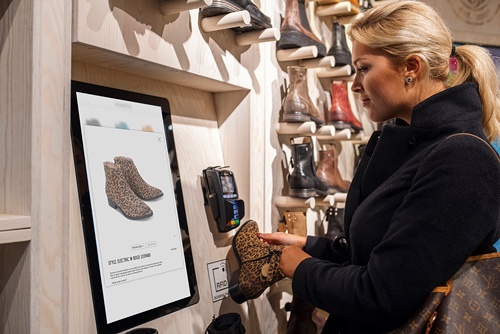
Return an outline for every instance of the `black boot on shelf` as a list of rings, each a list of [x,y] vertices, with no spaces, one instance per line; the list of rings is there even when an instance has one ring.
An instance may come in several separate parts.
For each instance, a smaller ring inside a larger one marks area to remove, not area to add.
[[[363,12],[374,7],[372,5],[370,1],[371,0],[360,0],[359,2],[359,6],[362,12]]]
[[[335,60],[335,66],[339,66],[350,65],[352,68],[352,55],[347,44],[347,41],[345,31],[345,27],[338,22],[334,20],[332,28],[332,45],[329,50],[327,56],[334,56]]]
[[[328,223],[327,232],[324,236],[334,241],[336,237],[344,233],[344,223],[343,218],[344,214],[344,210],[345,209],[331,206],[329,206],[325,214],[325,218]]]
[[[326,48],[322,42],[312,32],[307,17],[305,7],[305,0],[286,0],[286,8],[284,20],[281,26],[281,37],[277,44],[277,48],[278,50],[299,48],[307,46],[316,46],[318,50],[318,57],[324,57],[326,53]]]
[[[327,196],[329,190],[327,185],[316,176],[312,147],[311,142],[303,142],[305,143],[291,145],[292,151],[292,159],[293,171],[288,177],[289,193],[290,197],[307,198],[317,196]]]
[[[201,11],[201,15],[207,17],[222,15],[245,10],[249,12],[251,19],[251,26],[234,28],[232,29],[238,32],[246,32],[250,31],[267,29],[272,27],[270,18],[261,12],[259,8],[250,0],[213,0],[211,5],[203,8]]]

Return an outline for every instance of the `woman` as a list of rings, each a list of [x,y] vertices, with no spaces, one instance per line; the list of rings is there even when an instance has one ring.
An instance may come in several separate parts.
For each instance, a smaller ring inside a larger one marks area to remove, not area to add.
[[[476,137],[464,134],[472,134],[488,141],[500,134],[500,92],[494,65],[485,49],[470,45],[453,47],[449,31],[439,16],[430,6],[418,1],[398,1],[367,11],[349,27],[348,34],[353,43],[352,54],[356,73],[352,88],[359,96],[371,119],[378,123],[397,117],[397,125],[388,125],[371,137],[350,188],[347,199],[344,218],[346,238],[333,241],[319,237],[300,237],[282,233],[258,234],[262,240],[271,244],[285,245],[280,258],[280,270],[292,280],[293,293],[331,314],[323,333],[377,333],[399,327],[416,312],[433,288],[446,282],[471,255],[494,252],[493,245],[500,236],[500,169],[496,154],[489,145]],[[458,70],[450,75],[450,57],[457,59]]]

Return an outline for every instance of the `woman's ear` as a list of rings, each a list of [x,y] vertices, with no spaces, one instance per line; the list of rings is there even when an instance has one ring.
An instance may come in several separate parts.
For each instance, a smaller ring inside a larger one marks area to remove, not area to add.
[[[417,56],[411,56],[407,59],[406,64],[406,76],[409,76],[415,78],[420,74],[423,68],[423,66],[421,58]]]

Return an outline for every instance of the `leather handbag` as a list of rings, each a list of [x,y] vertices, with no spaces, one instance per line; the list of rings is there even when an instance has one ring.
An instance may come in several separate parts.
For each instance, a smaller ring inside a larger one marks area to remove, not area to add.
[[[446,285],[435,288],[419,310],[404,326],[387,333],[394,334],[413,334],[432,333],[436,334],[467,333],[500,333],[500,252],[469,257],[466,262],[454,276],[448,281]]]

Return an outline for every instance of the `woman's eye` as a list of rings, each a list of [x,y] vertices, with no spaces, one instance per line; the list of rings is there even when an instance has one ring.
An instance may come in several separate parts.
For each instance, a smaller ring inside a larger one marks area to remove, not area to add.
[[[360,67],[356,70],[361,73],[362,73],[366,71],[367,69],[367,67]]]

